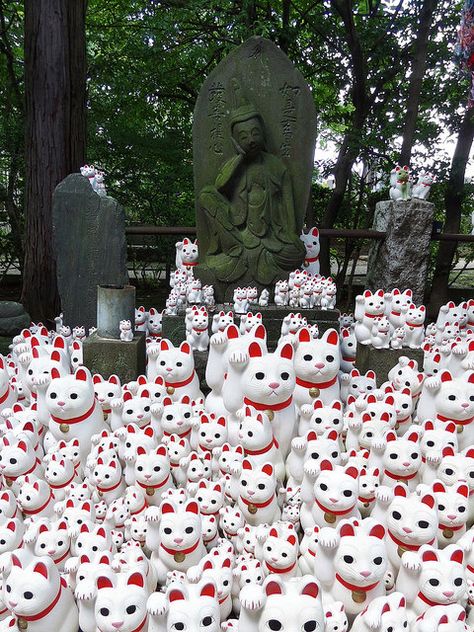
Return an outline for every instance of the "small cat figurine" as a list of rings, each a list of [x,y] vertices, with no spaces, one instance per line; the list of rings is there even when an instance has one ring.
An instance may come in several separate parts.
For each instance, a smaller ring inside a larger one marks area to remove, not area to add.
[[[304,244],[305,245],[306,253],[303,265],[305,270],[312,275],[318,275],[320,271],[319,255],[320,251],[319,235],[319,231],[317,227],[313,227],[307,234],[302,231],[300,237]]]
[[[160,375],[164,379],[168,395],[175,401],[179,401],[182,396],[186,395],[192,399],[197,399],[203,396],[200,389],[198,376],[194,369],[194,359],[191,348],[188,342],[183,342],[179,347],[175,347],[168,339],[163,339],[155,347],[153,354],[149,354],[149,358],[147,370],[147,377],[149,381],[153,380]]]
[[[132,329],[132,325],[130,320],[121,320],[119,324],[120,334],[120,340],[124,342],[129,342],[133,341],[134,334]]]
[[[277,484],[273,466],[269,463],[254,468],[248,459],[244,459],[241,468],[241,472],[239,482],[239,490],[238,505],[245,519],[248,524],[254,526],[265,523],[270,523],[280,518],[280,509],[277,502],[276,489]]]

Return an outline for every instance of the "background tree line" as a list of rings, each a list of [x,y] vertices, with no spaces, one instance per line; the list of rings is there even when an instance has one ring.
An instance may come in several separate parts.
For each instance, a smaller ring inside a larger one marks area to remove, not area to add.
[[[438,180],[432,195],[437,214],[450,232],[468,231],[472,189],[464,184],[465,167],[471,148],[474,127],[467,99],[470,78],[462,76],[452,57],[463,3],[446,0],[77,0],[0,0],[0,202],[3,219],[11,228],[11,234],[1,236],[4,258],[18,258],[23,269],[23,300],[34,317],[50,318],[58,307],[51,242],[51,194],[58,181],[87,161],[105,170],[108,192],[124,203],[130,222],[192,225],[194,221],[192,165],[192,112],[202,80],[229,51],[251,35],[262,35],[275,41],[293,60],[312,88],[319,118],[318,146],[328,151],[317,163],[307,221],[325,227],[370,228],[376,201],[387,198],[388,175],[395,162],[408,163],[415,172],[428,165]],[[457,247],[444,243],[435,254],[434,303],[445,301],[449,272]],[[339,268],[339,280],[343,280],[361,243],[347,240]],[[452,166],[445,145],[448,138],[457,148]],[[333,173],[336,185],[330,190],[323,181]],[[329,252],[323,248],[323,265],[328,267]],[[469,247],[457,251],[469,256]]]

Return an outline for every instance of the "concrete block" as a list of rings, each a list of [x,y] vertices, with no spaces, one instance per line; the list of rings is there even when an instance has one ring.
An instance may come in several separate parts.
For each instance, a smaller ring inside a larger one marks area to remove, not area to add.
[[[358,344],[357,349],[356,366],[360,371],[364,373],[371,369],[376,373],[378,386],[388,380],[388,373],[392,367],[396,365],[401,356],[405,356],[417,361],[419,370],[422,371],[423,367],[424,354],[422,349],[415,349],[403,348],[398,350],[390,349],[376,349],[369,345],[364,345]]]
[[[118,375],[122,383],[134,380],[141,374],[145,373],[146,366],[145,335],[142,333],[136,334],[132,342],[124,342],[120,340],[99,337],[96,333],[86,339],[83,345],[84,365],[93,373],[99,373],[106,379],[113,374]]]
[[[263,323],[267,330],[269,350],[274,350],[280,337],[281,325],[283,318],[290,313],[298,312],[305,316],[309,324],[317,323],[321,334],[330,328],[335,328],[339,333],[339,318],[340,312],[337,310],[322,310],[282,307],[272,305],[265,308],[254,306],[251,311],[255,313],[258,312],[262,313]],[[172,341],[175,345],[179,344],[186,339],[185,322],[185,312],[183,311],[176,316],[163,315],[162,332],[163,337]],[[228,311],[232,309],[230,305],[218,305],[216,311],[224,310]],[[236,314],[235,319],[236,324],[240,325],[240,316]],[[214,312],[210,314],[210,323],[212,318]],[[208,332],[211,333],[210,327]]]

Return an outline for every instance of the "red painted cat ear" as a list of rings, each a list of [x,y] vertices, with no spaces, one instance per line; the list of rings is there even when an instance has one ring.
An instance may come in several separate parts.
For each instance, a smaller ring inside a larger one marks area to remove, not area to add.
[[[282,593],[282,589],[279,583],[275,581],[271,580],[273,581],[269,581],[265,588],[265,591],[267,596],[276,595],[281,595]]]
[[[259,344],[255,342],[252,342],[249,347],[248,353],[251,358],[258,357],[262,357],[263,353],[261,348]]]
[[[213,598],[215,597],[216,591],[215,585],[212,583],[207,583],[202,587],[200,592],[200,596],[205,596]]]
[[[319,588],[316,582],[311,582],[307,584],[306,585],[300,594],[305,595],[313,598],[317,598],[319,593]]]
[[[346,524],[343,524],[340,530],[340,537],[355,536],[355,531],[352,524],[348,523],[344,523]]]
[[[280,357],[286,359],[291,360],[293,359],[294,351],[293,347],[290,343],[286,343],[280,350]]]
[[[311,340],[311,336],[309,330],[305,327],[304,327],[299,330],[298,335],[298,341],[301,342],[310,342]]]

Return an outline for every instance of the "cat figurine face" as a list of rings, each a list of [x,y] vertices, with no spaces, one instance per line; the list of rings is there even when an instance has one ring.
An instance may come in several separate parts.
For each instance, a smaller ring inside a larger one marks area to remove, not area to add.
[[[166,624],[163,630],[169,631],[182,630],[189,632],[220,632],[220,615],[219,602],[217,598],[217,591],[214,583],[204,580],[197,585],[187,584],[173,584],[168,587],[166,598],[167,607]]]
[[[384,467],[383,484],[393,486],[396,481],[402,481],[406,483],[410,489],[414,488],[419,480],[417,476],[421,463],[421,451],[419,448],[419,436],[416,431],[412,431],[403,437],[399,438],[393,432],[389,432],[386,436],[387,446],[384,453],[382,462]]]
[[[421,570],[418,580],[419,589],[425,598],[434,604],[443,605],[459,603],[466,589],[466,583],[463,564],[463,551],[455,545],[450,545],[442,550],[437,550],[428,545],[424,545],[419,552],[421,560]],[[427,609],[424,603],[423,611]]]
[[[176,434],[183,438],[189,437],[191,431],[192,415],[192,411],[191,402],[188,396],[183,396],[179,402],[173,402],[168,396],[163,400],[162,404],[161,425],[165,436]]]
[[[320,249],[319,236],[319,231],[317,227],[312,227],[306,235],[302,230],[300,235],[300,239],[304,243],[306,251],[306,259],[318,257]]]
[[[193,242],[187,238],[184,238],[182,242],[181,254],[182,264],[186,267],[190,264],[195,264],[198,260],[198,244],[197,239]]]
[[[111,412],[110,404],[113,398],[121,397],[121,385],[120,380],[117,375],[111,375],[106,381],[98,374],[93,376],[94,391],[102,408],[103,412],[107,414]]]
[[[54,563],[49,557],[45,556],[31,560],[26,559],[23,551],[18,551],[18,553],[12,556],[12,569],[5,583],[5,592],[6,604],[14,615],[19,618],[26,618],[33,617],[34,625],[36,625],[35,617],[45,625],[47,629],[60,629],[65,632],[75,632],[78,628],[78,614],[71,595],[68,589],[61,589],[61,579],[58,571]],[[41,614],[53,604],[47,615]],[[59,592],[59,599],[55,601]]]
[[[91,560],[97,552],[111,551],[113,546],[111,535],[103,526],[94,525],[90,525],[86,522],[83,522],[80,528],[78,537],[73,544],[74,549],[73,553],[77,555],[87,555]]]
[[[407,491],[406,486],[398,484],[394,489],[394,497],[386,512],[386,522],[389,538],[399,546],[403,547],[405,543],[409,545],[408,550],[413,550],[409,547],[415,548],[427,543],[432,543],[436,539],[438,524],[438,519],[435,499],[432,494],[425,494],[421,496]]]
[[[454,423],[443,424],[441,427],[435,427],[432,421],[428,420],[423,424],[423,434],[420,440],[420,446],[423,462],[430,460],[439,463],[442,457],[442,453],[445,447],[450,446],[457,452],[458,445],[456,431],[456,427]]]
[[[234,323],[233,311],[225,312],[222,310],[214,315],[212,319],[212,333],[217,333],[218,331],[223,332],[226,330],[227,326]]]
[[[263,596],[263,605],[258,624],[258,632],[274,629],[285,630],[323,630],[325,623],[324,611],[322,607],[319,587],[312,577],[300,577],[285,581],[274,575],[270,575],[265,581],[262,588]],[[251,602],[252,589],[255,596],[255,588],[250,586],[243,589],[242,598],[242,608],[245,609]]]
[[[337,379],[340,366],[340,352],[339,337],[335,329],[329,329],[317,340],[312,339],[308,330],[304,327],[298,334],[298,342],[295,354],[294,363],[298,387],[305,392],[300,396],[296,393],[297,401],[301,399],[303,403],[309,403],[311,396],[308,389],[312,387],[305,384],[311,384],[320,391],[319,396],[325,403],[339,397],[339,385]]]
[[[97,630],[101,632],[132,632],[140,627],[147,619],[146,604],[148,596],[143,575],[137,571],[131,574],[125,573],[119,573],[112,579],[107,575],[100,575],[97,579],[97,595],[95,605],[95,616],[97,624]]]
[[[337,601],[326,606],[325,611],[326,623],[325,632],[347,632],[349,625],[343,602]]]
[[[9,552],[11,552],[20,547],[25,531],[25,527],[22,520],[18,518],[11,518],[0,525],[0,555]]]
[[[144,306],[141,306],[135,309],[135,331],[146,331],[147,313]]]
[[[18,438],[10,437],[10,440],[6,435],[2,439],[2,449],[0,453],[0,471],[10,484],[20,476],[34,473],[35,472],[41,473],[42,470],[38,468],[39,464],[36,455],[35,451],[29,440],[23,435],[24,438]]]
[[[219,447],[223,445],[227,439],[227,430],[226,419],[222,416],[219,417],[202,414],[200,417],[198,433],[198,444],[200,449],[204,451],[212,451],[215,447]]]
[[[449,487],[438,481],[433,484],[433,492],[436,497],[439,522],[438,543],[442,545],[456,542],[464,534],[469,513],[468,509],[469,489],[466,483],[459,483],[453,486]]]
[[[201,514],[211,515],[212,514],[217,515],[224,503],[224,491],[220,482],[213,482],[205,480],[201,480],[198,486],[198,489],[195,497],[199,505]]]
[[[347,583],[359,587],[366,587],[382,581],[387,567],[387,555],[384,538],[386,529],[380,524],[373,525],[361,541],[362,527],[355,527],[349,523],[344,523],[339,530],[340,541],[334,561],[335,572]]]
[[[420,393],[424,377],[424,374],[418,372],[418,366],[415,360],[409,360],[406,356],[401,356],[398,363],[388,372],[388,378],[393,384],[397,390],[403,389],[405,387],[410,389],[414,398]]]
[[[356,468],[352,466],[345,468],[341,466],[335,466],[328,460],[323,460],[320,465],[321,470],[313,487],[314,499],[321,512],[327,516],[332,515],[336,517],[344,517],[349,515],[356,507],[358,492],[358,472]],[[320,524],[316,522],[320,526],[325,526],[325,524]]]
[[[165,445],[159,445],[155,450],[147,450],[140,445],[137,450],[134,472],[137,485],[146,491],[147,499],[150,504],[159,504],[159,499],[164,488],[171,486],[170,475],[170,466],[169,459]]]
[[[316,399],[313,406],[314,410],[309,423],[309,428],[316,431],[317,435],[320,436],[328,430],[335,430],[339,434],[342,430],[343,423],[342,422],[343,418],[342,403],[338,400],[334,400],[325,407],[320,399]]]
[[[452,447],[448,446],[442,450],[442,459],[437,470],[437,476],[444,484],[449,486],[454,485],[459,481],[466,481],[471,492],[474,488],[474,449],[467,450],[465,454],[455,453]]]
[[[184,342],[178,347],[174,347],[170,341],[166,340],[161,340],[160,345],[160,351],[156,363],[156,372],[163,377],[166,383],[177,383],[185,381],[194,374],[194,360],[191,349],[188,343]],[[194,398],[194,394],[189,392],[189,385],[187,388],[186,393]]]
[[[130,391],[125,391],[123,395],[123,400],[122,419],[123,425],[135,423],[140,428],[144,428],[149,425],[151,418],[151,403],[149,389],[143,389],[138,397],[134,397]]]
[[[246,520],[250,524],[261,524],[265,522],[269,522],[279,517],[279,511],[275,496],[277,484],[274,468],[270,463],[266,463],[262,466],[253,467],[249,460],[244,459],[238,487],[238,504]]]
[[[38,556],[48,555],[55,563],[58,569],[62,570],[66,559],[69,555],[70,543],[70,538],[67,529],[67,524],[65,520],[59,520],[58,522],[50,524],[44,523],[40,524],[38,528],[36,541],[34,543],[34,554]]]
[[[159,311],[152,307],[149,311],[148,320],[148,335],[154,338],[160,337],[162,332],[162,322],[163,312],[159,312]]]
[[[286,579],[295,575],[297,568],[298,553],[299,549],[296,534],[286,535],[279,534],[277,528],[271,528],[265,542],[263,549],[263,566],[267,574],[274,573],[285,576]]]
[[[375,372],[371,370],[367,371],[365,375],[361,374],[358,369],[353,369],[350,373],[350,382],[349,382],[347,395],[351,395],[357,399],[361,395],[369,394],[377,388]]]

